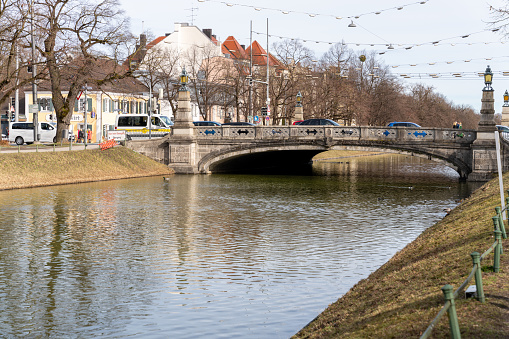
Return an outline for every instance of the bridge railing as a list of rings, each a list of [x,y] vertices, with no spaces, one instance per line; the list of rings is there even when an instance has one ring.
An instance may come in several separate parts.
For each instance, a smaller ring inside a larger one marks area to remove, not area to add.
[[[477,300],[484,304],[485,298],[483,289],[482,278],[481,261],[485,259],[494,250],[493,263],[493,272],[498,273],[500,269],[500,257],[502,253],[502,240],[507,238],[505,227],[503,219],[503,214],[509,204],[509,198],[506,198],[507,203],[505,208],[495,207],[496,214],[492,219],[494,227],[495,241],[481,256],[477,251],[470,254],[473,261],[473,267],[469,275],[463,283],[459,286],[457,290],[453,292],[453,287],[448,284],[442,287],[445,301],[444,305],[423,334],[421,335],[420,339],[429,338],[434,328],[442,317],[447,313],[448,314],[451,338],[456,339],[462,338],[461,337],[455,304],[455,300],[470,282],[475,278],[475,293]]]
[[[200,139],[307,139],[330,138],[334,140],[372,140],[426,142],[437,142],[470,143],[476,139],[476,131],[472,130],[464,130],[440,128],[424,128],[390,127],[352,126],[302,126],[296,125],[294,126],[199,126],[194,127],[195,136]]]

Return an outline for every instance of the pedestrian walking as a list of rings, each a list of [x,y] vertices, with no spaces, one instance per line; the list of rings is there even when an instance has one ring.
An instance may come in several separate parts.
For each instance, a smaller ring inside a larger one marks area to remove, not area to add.
[[[83,134],[83,130],[81,129],[79,129],[78,132],[78,140],[77,142],[79,143],[83,142],[84,138]]]

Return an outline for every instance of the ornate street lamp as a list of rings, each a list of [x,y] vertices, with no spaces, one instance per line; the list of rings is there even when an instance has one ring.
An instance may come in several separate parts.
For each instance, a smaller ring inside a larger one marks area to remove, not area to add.
[[[488,65],[485,71],[484,76],[485,87],[484,87],[483,91],[493,91],[493,88],[491,87],[493,76],[493,74],[489,65]]]
[[[504,99],[504,103],[503,107],[509,107],[509,94],[507,90],[506,90],[503,97]]]
[[[296,96],[296,107],[302,107],[302,96],[300,92],[300,90]]]
[[[184,67],[182,71],[182,72],[179,78],[180,78],[180,86],[179,91],[188,91],[187,85],[188,81],[188,76],[186,71]]]

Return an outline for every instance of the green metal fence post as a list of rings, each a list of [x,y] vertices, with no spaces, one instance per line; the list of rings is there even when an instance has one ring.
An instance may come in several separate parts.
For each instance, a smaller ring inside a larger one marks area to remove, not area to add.
[[[499,230],[499,225],[498,216],[493,216],[495,217],[492,217],[493,224],[494,226],[494,230]]]
[[[477,296],[477,300],[483,303],[485,302],[485,298],[483,289],[482,278],[481,268],[480,261],[480,254],[477,252],[472,252],[471,255],[473,262],[474,265],[477,265],[475,273],[476,291]]]
[[[501,207],[495,207],[496,212],[498,217],[499,227],[502,233],[502,237],[505,239],[507,239],[507,236],[504,223],[503,216],[501,213]]]
[[[498,273],[500,268],[500,257],[502,250],[501,246],[501,242],[502,238],[501,231],[497,229],[497,230],[494,231],[497,244],[496,243],[494,254],[494,265],[493,265],[495,274],[496,273]]]
[[[461,338],[458,321],[456,312],[452,285],[446,284],[442,289],[444,296],[445,300],[450,302],[450,306],[448,310],[448,314],[450,327],[451,338],[455,339],[459,339]]]

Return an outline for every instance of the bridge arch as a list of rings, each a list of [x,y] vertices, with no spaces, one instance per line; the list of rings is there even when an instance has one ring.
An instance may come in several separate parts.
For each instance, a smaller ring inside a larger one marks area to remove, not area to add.
[[[328,150],[342,150],[375,151],[410,155],[420,157],[440,163],[454,169],[459,175],[461,180],[466,180],[471,169],[467,164],[457,157],[448,157],[439,153],[435,150],[428,150],[408,148],[398,145],[371,145],[367,146],[351,145],[337,145],[311,144],[308,143],[304,144],[295,144],[282,146],[278,145],[266,146],[268,145],[244,145],[237,147],[230,147],[212,152],[204,156],[198,163],[198,172],[203,173],[240,172],[248,172],[255,169],[281,168],[287,172],[292,169],[308,164],[315,155]]]

